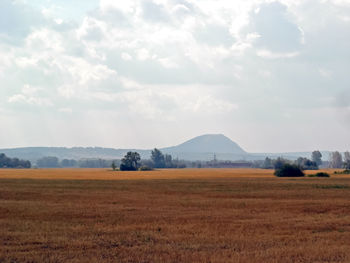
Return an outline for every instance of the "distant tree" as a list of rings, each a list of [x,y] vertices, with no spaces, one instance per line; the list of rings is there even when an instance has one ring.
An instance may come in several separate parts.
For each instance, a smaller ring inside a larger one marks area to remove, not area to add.
[[[174,166],[172,159],[172,156],[169,154],[165,154],[165,158],[164,156],[165,162],[165,168],[173,168]]]
[[[344,165],[343,163],[344,168],[348,170],[349,168],[350,170],[350,155],[349,151],[346,151],[344,154]]]
[[[305,176],[302,170],[296,165],[286,163],[284,164],[283,164],[281,168],[275,170],[275,176],[280,177],[303,177]]]
[[[61,167],[66,168],[77,167],[78,163],[76,160],[70,159],[72,160],[68,159],[63,159],[60,164]]]
[[[49,157],[44,157],[38,160],[37,161],[36,163],[38,167],[43,168],[56,168],[60,167],[59,160],[57,157],[47,156]]]
[[[312,158],[311,156],[313,163],[314,161],[317,165],[318,166],[322,165],[323,161],[322,163],[322,156],[321,152],[317,150],[318,151],[313,151],[312,154]]]
[[[295,163],[300,169],[305,170],[318,170],[318,166],[317,163],[308,159],[303,157],[299,157],[295,162]]]
[[[329,164],[330,168],[342,168],[343,166],[343,161],[342,156],[337,150],[336,152],[332,152],[330,156],[330,162]]]
[[[344,161],[343,167],[344,169],[349,170],[350,170],[350,160],[349,160],[345,162]]]
[[[77,166],[81,168],[108,168],[112,167],[112,163],[113,161],[118,168],[120,164],[120,160],[110,160],[100,159],[96,159],[92,158],[94,159],[83,159],[79,160]]]
[[[274,169],[279,170],[277,169],[281,169],[284,165],[284,164],[288,163],[288,161],[281,157],[278,157],[275,161],[274,159],[273,165],[274,163]]]
[[[111,165],[111,167],[113,170],[114,172],[116,169],[116,165],[114,161],[113,161]]]
[[[134,171],[138,170],[139,167],[139,163],[141,159],[139,153],[135,152],[128,152],[125,156],[121,161],[120,170],[123,171]]]
[[[267,157],[266,157],[262,165],[262,168],[265,169],[273,169],[274,167],[272,159],[271,159]]]
[[[346,151],[344,154],[344,163],[343,165],[344,169],[349,170],[350,168],[350,155],[349,151]]]
[[[154,164],[154,168],[164,168],[165,166],[165,158],[161,151],[156,148],[151,152],[151,160],[152,160]]]
[[[345,162],[350,161],[350,152],[348,151],[347,150],[344,154],[344,160]]]
[[[25,169],[31,168],[31,164],[30,161],[25,160],[21,160],[17,158],[10,158],[5,155],[6,154],[1,153],[0,156],[0,168],[27,168]]]
[[[344,154],[344,162],[350,161],[350,152],[348,151],[347,150]]]
[[[175,168],[182,169],[187,167],[187,165],[186,161],[182,160],[180,160],[177,158],[173,160],[173,168]]]
[[[140,164],[140,166],[146,166],[153,169],[154,168],[154,164],[152,160],[148,159],[144,160],[142,160]]]

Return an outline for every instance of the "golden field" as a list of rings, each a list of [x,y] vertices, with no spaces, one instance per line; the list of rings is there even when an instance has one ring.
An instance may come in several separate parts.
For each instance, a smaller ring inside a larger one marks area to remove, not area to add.
[[[33,179],[78,180],[139,180],[162,179],[170,180],[173,179],[197,179],[220,178],[274,178],[274,170],[254,169],[167,169],[151,171],[135,172],[127,172],[113,171],[109,169],[32,169],[28,170],[16,169],[0,169],[0,179]],[[327,170],[310,171],[306,171],[306,174],[314,174],[318,172],[326,172],[332,174],[336,171],[340,171],[335,169],[325,169]],[[350,175],[333,175],[333,177],[340,178],[350,178]]]
[[[115,172],[104,169],[35,169],[29,170],[0,170],[0,262],[275,262],[350,262],[350,176],[334,175],[330,178],[274,178],[273,171],[254,169],[201,169],[163,170],[147,172]]]

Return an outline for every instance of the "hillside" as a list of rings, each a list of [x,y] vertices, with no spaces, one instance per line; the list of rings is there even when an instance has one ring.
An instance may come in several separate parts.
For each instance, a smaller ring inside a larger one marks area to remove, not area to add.
[[[195,160],[212,160],[216,154],[216,158],[223,160],[238,160],[249,159],[247,153],[236,143],[227,137],[221,134],[207,134],[200,136],[196,137],[176,146],[160,149],[164,152],[172,155],[176,158],[194,161]]]
[[[276,157],[282,156],[289,159],[295,159],[300,156],[307,157],[311,157],[311,152],[295,153],[248,153],[242,149],[239,145],[227,137],[221,134],[208,134],[206,135],[198,136],[176,146],[168,147],[159,149],[164,153],[172,154],[173,158],[177,158],[192,161],[201,160],[205,161],[212,160],[215,154],[217,159],[222,160],[261,160],[267,157],[278,158]],[[16,157],[34,162],[39,159],[46,156],[54,156],[60,159],[77,159],[75,160],[92,158],[111,159],[120,159],[129,151],[138,151],[143,159],[150,159],[151,149],[147,150],[133,149],[119,149],[95,147],[76,147],[72,148],[60,147],[26,147],[24,148],[0,149],[0,153],[3,153],[12,158]],[[324,157],[328,156],[328,152],[323,152]]]
[[[163,148],[164,151],[168,152],[181,153],[179,152],[188,153],[219,153],[242,154],[246,154],[246,152],[236,143],[227,137],[221,134],[207,134],[209,135],[204,135],[196,137],[181,144],[173,147]]]
[[[4,153],[11,157],[15,157],[25,159],[34,162],[39,159],[46,156],[54,156],[60,159],[77,159],[75,160],[84,159],[91,159],[95,158],[108,159],[120,159],[129,151],[137,151],[141,154],[142,158],[148,158],[150,154],[150,150],[119,149],[96,147],[75,147],[71,148],[61,147],[23,147],[25,148],[4,149],[0,149],[0,153]]]

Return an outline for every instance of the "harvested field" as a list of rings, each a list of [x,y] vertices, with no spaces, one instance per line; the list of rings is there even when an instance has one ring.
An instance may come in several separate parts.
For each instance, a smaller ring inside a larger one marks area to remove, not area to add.
[[[350,262],[350,176],[334,175],[330,178],[274,178],[273,171],[252,169],[203,169],[169,170],[146,172],[116,172],[96,169],[54,170],[0,170],[0,262],[274,262]]]

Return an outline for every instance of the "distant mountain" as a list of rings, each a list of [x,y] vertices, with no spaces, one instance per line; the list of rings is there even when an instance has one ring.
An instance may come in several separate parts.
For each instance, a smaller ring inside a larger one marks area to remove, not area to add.
[[[208,134],[206,135],[198,136],[181,144],[177,146],[165,148],[161,149],[168,152],[177,152],[198,153],[219,153],[242,154],[246,154],[246,152],[236,143],[227,137],[221,134]]]
[[[193,138],[177,146],[169,147],[161,149],[161,151],[171,154],[175,157],[180,159],[193,160],[212,160],[216,155],[216,158],[224,160],[243,160],[248,159],[248,154],[236,143],[227,137],[221,134],[208,134]]]
[[[192,161],[200,160],[205,161],[213,160],[214,154],[218,160],[229,160],[233,161],[238,160],[244,160],[248,161],[255,160],[262,160],[268,157],[272,158],[283,157],[289,159],[296,159],[301,156],[311,158],[311,152],[289,153],[247,153],[236,143],[227,137],[221,134],[208,134],[193,138],[179,145],[160,149],[164,153],[171,154],[175,158]],[[92,159],[96,158],[107,159],[120,159],[129,151],[136,151],[140,153],[142,159],[149,159],[151,154],[151,150],[127,149],[119,149],[95,147],[76,147],[72,148],[58,147],[25,147],[27,148],[0,149],[0,153],[3,153],[10,157],[14,158],[14,157],[22,159],[29,160],[34,163],[39,159],[46,156],[54,156],[60,159]],[[328,159],[329,152],[322,152],[324,160]]]

